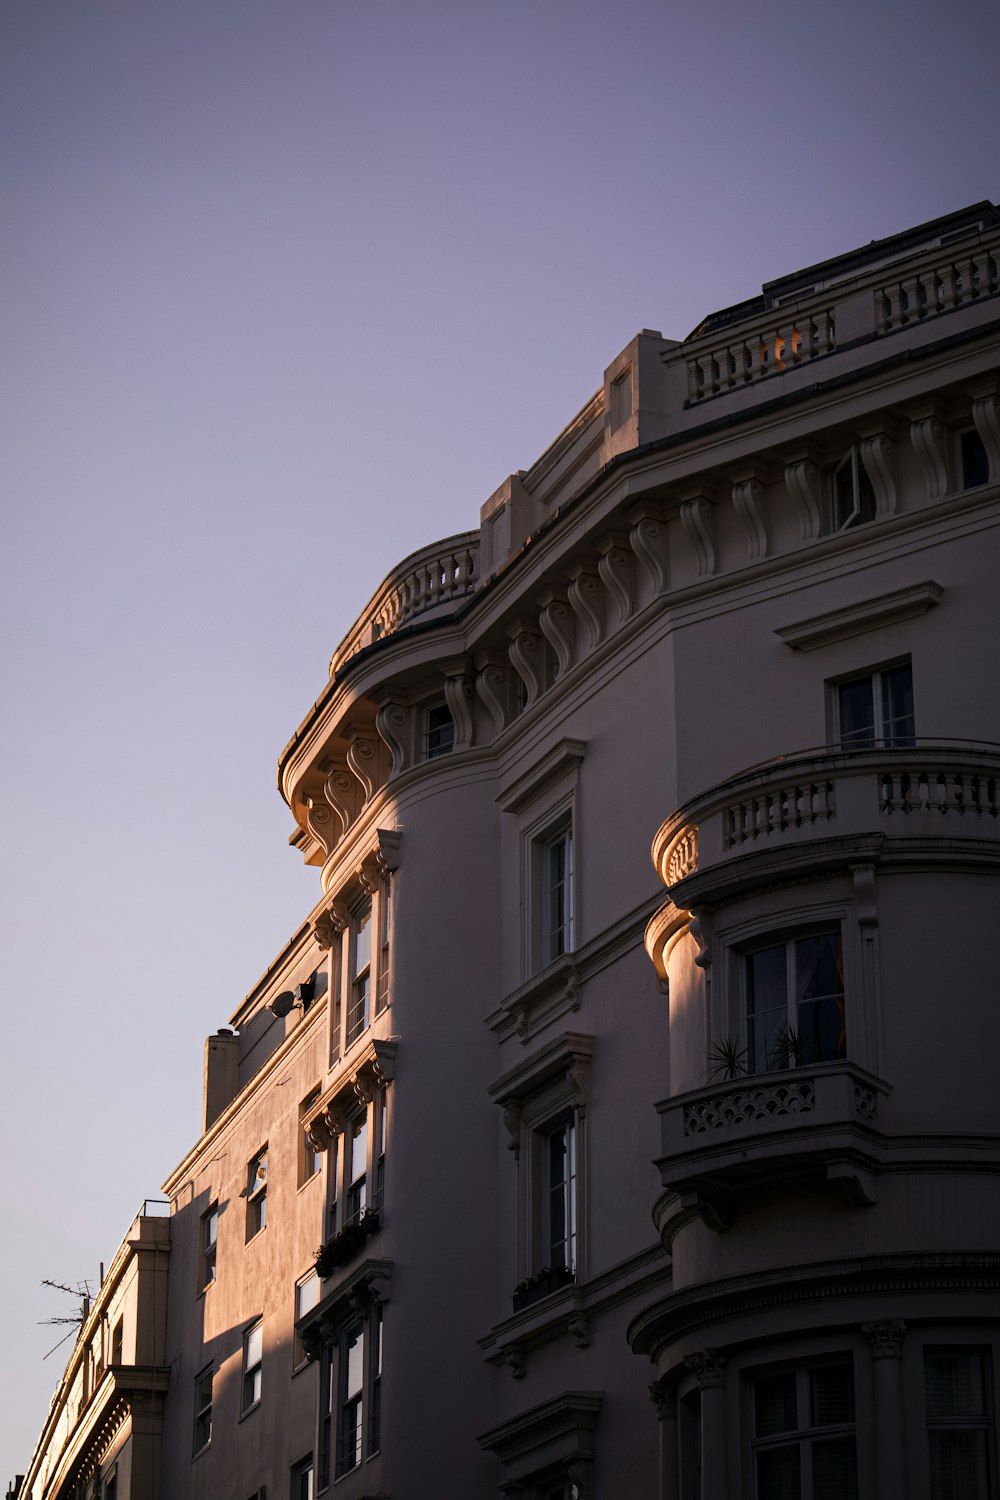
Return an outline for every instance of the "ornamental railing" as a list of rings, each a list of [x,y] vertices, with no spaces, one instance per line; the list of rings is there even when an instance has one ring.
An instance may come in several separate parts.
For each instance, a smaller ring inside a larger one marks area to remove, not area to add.
[[[443,539],[410,555],[397,565],[381,584],[333,655],[330,666],[331,676],[361,650],[391,635],[417,618],[447,613],[474,590],[479,580],[479,532],[471,531]]]
[[[653,858],[660,878],[667,887],[739,856],[793,842],[878,832],[893,836],[947,834],[949,838],[967,836],[1000,842],[1000,745],[954,740],[917,741],[908,746],[877,745],[858,750],[832,746],[776,758],[704,791],[665,822],[653,840]]]

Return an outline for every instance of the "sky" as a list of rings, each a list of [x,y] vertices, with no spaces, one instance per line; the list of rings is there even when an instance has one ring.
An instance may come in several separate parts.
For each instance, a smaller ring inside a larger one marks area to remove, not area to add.
[[[837,1],[510,0],[4,0],[0,10],[0,948],[4,1334],[0,1347],[0,1483],[25,1469],[71,1344],[46,1359],[74,1302],[39,1282],[94,1283],[139,1208],[198,1137],[203,1038],[227,1019],[320,894],[317,876],[286,843],[293,821],[274,786],[277,755],[324,686],[330,654],[384,574],[412,549],[477,524],[479,508],[509,473],[529,466],[600,385],[604,369],[642,326],[681,339],[709,312],[754,294],[764,281],[1000,192],[996,154],[1000,10],[994,0]]]

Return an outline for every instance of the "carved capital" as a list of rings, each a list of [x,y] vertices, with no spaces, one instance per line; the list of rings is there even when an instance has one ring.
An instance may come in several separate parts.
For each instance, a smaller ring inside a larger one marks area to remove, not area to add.
[[[726,1376],[727,1356],[716,1349],[708,1348],[688,1356],[684,1362],[688,1369],[694,1374],[699,1386],[703,1390],[724,1388]]]
[[[873,1360],[885,1358],[901,1359],[907,1324],[902,1320],[883,1319],[862,1325],[862,1330],[869,1343]]]
[[[391,762],[389,777],[394,777],[407,767],[408,755],[408,740],[407,729],[410,710],[401,703],[389,701],[383,704],[378,710],[375,721],[376,730],[390,752]]]
[[[732,483],[732,499],[733,505],[744,526],[747,540],[747,551],[749,560],[754,561],[767,555],[768,547],[766,497],[763,485],[755,477]]]
[[[699,576],[709,576],[716,573],[718,566],[715,532],[715,519],[714,506],[706,496],[701,495],[682,501],[680,508],[680,518],[685,532],[695,551]]]
[[[620,626],[626,622],[633,610],[634,602],[631,572],[631,556],[624,538],[612,536],[605,539],[599,546],[598,572],[613,605],[616,625]]]
[[[649,1395],[655,1406],[658,1421],[676,1421],[677,1413],[678,1397],[676,1381],[661,1377],[649,1385]]]
[[[593,649],[600,644],[604,634],[603,611],[603,592],[597,568],[590,561],[580,561],[569,569],[568,597],[572,608],[582,623],[587,637],[588,648]]]
[[[511,662],[525,686],[527,695],[527,707],[536,701],[541,694],[543,687],[542,664],[542,636],[523,621],[519,621],[508,631],[511,641],[509,652]]]
[[[463,660],[445,667],[444,688],[445,701],[454,724],[454,734],[453,749],[458,750],[471,746],[473,738],[473,728],[472,704],[474,696],[473,678],[468,664]]]
[[[502,733],[507,726],[509,711],[510,666],[506,655],[495,651],[487,651],[476,656],[474,663],[477,670],[476,691],[490,714],[493,724],[494,738]]]
[[[949,492],[951,486],[949,477],[950,435],[943,423],[937,416],[931,415],[912,421],[910,428],[911,442],[919,462],[925,488],[926,498],[931,501],[941,498]]]
[[[542,632],[552,648],[556,658],[558,678],[566,674],[573,665],[574,645],[574,622],[573,615],[566,592],[555,588],[549,588],[539,598],[540,609],[539,624]]]

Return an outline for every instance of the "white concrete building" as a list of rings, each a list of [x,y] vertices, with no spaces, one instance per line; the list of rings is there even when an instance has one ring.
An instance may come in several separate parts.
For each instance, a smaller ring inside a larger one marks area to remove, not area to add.
[[[596,395],[530,469],[513,474],[482,509],[480,528],[407,557],[379,587],[332,658],[327,686],[280,757],[279,786],[296,819],[295,845],[318,873],[318,905],[205,1053],[205,1133],[166,1182],[172,1204],[162,1491],[167,1500],[333,1497],[726,1500],[986,1500],[998,1492],[998,1122],[992,963],[1000,866],[1000,713],[995,656],[1000,505],[1000,210],[987,202],[779,280],[675,342],[644,330],[610,366]]]

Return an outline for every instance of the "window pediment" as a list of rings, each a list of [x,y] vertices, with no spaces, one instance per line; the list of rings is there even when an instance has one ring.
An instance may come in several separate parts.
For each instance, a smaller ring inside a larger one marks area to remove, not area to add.
[[[378,1086],[392,1081],[394,1074],[394,1061],[398,1043],[394,1040],[370,1038],[364,1047],[339,1074],[331,1085],[312,1106],[303,1118],[303,1128],[315,1150],[326,1151],[333,1139],[345,1131],[348,1117],[358,1105],[370,1103]]]

